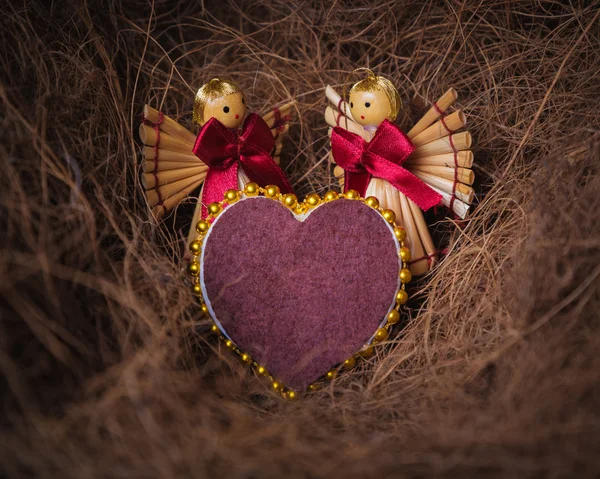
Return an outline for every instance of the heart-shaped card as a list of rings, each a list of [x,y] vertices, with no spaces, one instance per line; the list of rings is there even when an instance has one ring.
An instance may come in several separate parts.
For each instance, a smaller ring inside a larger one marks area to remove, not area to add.
[[[387,339],[389,327],[399,322],[399,307],[407,301],[405,285],[411,278],[406,265],[410,253],[403,243],[405,232],[394,224],[394,212],[380,209],[376,197],[362,198],[352,190],[340,195],[330,191],[323,198],[313,193],[300,203],[293,194],[281,195],[275,185],[262,188],[250,182],[243,191],[228,190],[223,202],[209,205],[210,217],[199,222],[196,228],[199,237],[189,245],[193,256],[188,269],[194,280],[194,290],[201,300],[202,308],[212,319],[223,340],[260,373],[269,376],[275,389],[292,398],[300,390],[313,389],[318,378],[335,376],[336,367],[352,367],[358,357],[370,354],[373,343]]]

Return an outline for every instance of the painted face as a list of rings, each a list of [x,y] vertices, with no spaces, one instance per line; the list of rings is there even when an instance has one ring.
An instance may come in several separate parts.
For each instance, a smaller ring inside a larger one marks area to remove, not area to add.
[[[244,120],[246,113],[246,108],[244,96],[241,92],[238,92],[207,102],[204,108],[204,120],[205,122],[214,117],[228,128],[233,129],[239,128]]]
[[[391,109],[389,100],[384,91],[378,90],[372,92],[360,91],[351,92],[349,97],[351,110],[352,115],[357,123],[364,126],[379,126],[390,114]]]

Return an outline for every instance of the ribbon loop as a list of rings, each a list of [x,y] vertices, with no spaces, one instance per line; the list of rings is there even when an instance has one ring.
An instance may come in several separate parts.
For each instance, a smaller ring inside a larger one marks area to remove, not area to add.
[[[366,142],[363,138],[340,127],[334,127],[331,139],[333,156],[336,162],[345,172],[345,189],[355,189],[364,197],[371,177],[378,177],[386,180],[423,210],[427,210],[441,201],[441,196],[426,184],[406,169],[401,166],[414,150],[414,146],[408,137],[395,125],[386,119],[379,127],[371,142]]]
[[[283,194],[293,191],[283,171],[273,160],[270,154],[274,146],[274,139],[268,126],[264,120],[253,112],[245,119],[241,132],[229,129],[215,118],[211,118],[202,128],[197,137],[193,152],[198,157],[209,167],[202,192],[202,218],[208,217],[207,204],[222,201],[224,192],[229,189],[238,189],[238,169],[240,165],[250,180],[255,182],[262,186],[273,184],[278,186]]]

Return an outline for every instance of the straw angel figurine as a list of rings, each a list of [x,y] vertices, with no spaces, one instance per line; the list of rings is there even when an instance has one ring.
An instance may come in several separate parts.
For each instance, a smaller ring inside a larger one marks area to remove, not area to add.
[[[140,127],[139,133],[144,146],[143,183],[149,204],[155,216],[159,218],[176,206],[199,186],[203,185],[192,223],[190,237],[197,221],[208,216],[210,203],[222,201],[226,190],[241,189],[251,181],[263,186],[270,184],[277,185],[283,193],[291,192],[292,188],[284,173],[278,165],[283,138],[289,129],[290,110],[295,102],[290,102],[280,108],[275,108],[262,117],[254,113],[246,114],[246,102],[244,94],[233,82],[214,78],[200,88],[195,97],[192,120],[201,127],[198,136],[167,116],[148,105],[144,107],[144,121]]]
[[[325,118],[330,127],[333,162],[338,163],[334,171],[345,191],[349,189],[357,190],[364,197],[373,196],[377,198],[381,207],[392,211],[398,223],[405,228],[412,258],[409,263],[413,275],[425,274],[437,260],[437,252],[422,212],[438,204],[444,204],[460,218],[465,217],[474,198],[473,188],[474,174],[472,170],[473,155],[470,150],[471,136],[467,131],[457,133],[466,123],[464,114],[458,110],[446,116],[446,111],[457,98],[455,90],[450,88],[406,135],[393,123],[401,107],[400,95],[390,81],[365,68],[359,68],[352,72],[366,72],[367,76],[352,86],[347,100],[340,97],[331,86],[326,87],[326,96],[332,105],[326,107]]]

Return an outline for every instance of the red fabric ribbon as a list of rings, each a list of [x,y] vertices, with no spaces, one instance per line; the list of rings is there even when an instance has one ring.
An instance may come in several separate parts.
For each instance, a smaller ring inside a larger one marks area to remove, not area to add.
[[[371,142],[366,142],[363,138],[340,127],[334,127],[331,139],[333,157],[338,165],[345,170],[345,190],[354,189],[364,196],[371,177],[378,177],[386,180],[406,196],[424,211],[438,204],[443,199],[440,195],[401,165],[414,150],[414,146],[408,137],[395,125],[386,119],[378,128]]]
[[[238,169],[240,165],[249,178],[261,186],[272,185],[277,185],[283,194],[293,191],[282,169],[275,163],[270,155],[275,141],[267,124],[259,115],[252,113],[246,119],[241,130],[233,130],[226,127],[215,118],[211,118],[202,128],[197,137],[193,151],[209,168],[204,184],[202,195],[202,219],[208,216],[207,205],[213,202],[223,201],[224,192],[229,189],[238,189]]]

